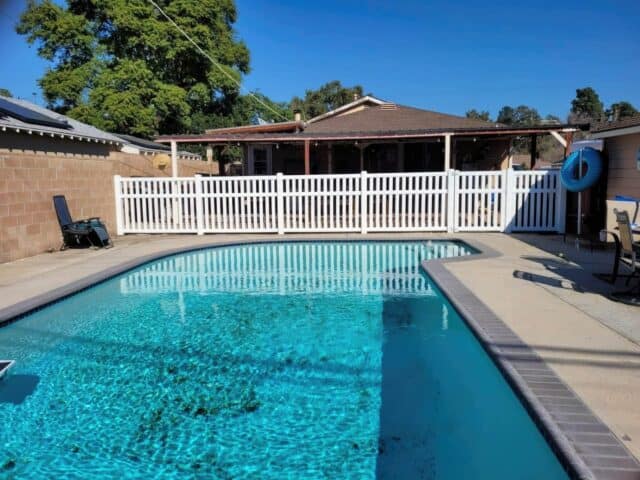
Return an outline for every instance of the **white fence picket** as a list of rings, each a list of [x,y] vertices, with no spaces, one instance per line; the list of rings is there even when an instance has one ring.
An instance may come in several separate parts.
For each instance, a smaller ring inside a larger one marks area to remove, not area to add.
[[[287,175],[231,177],[151,178],[132,178],[114,177],[117,228],[119,233],[250,233],[327,232],[479,231],[564,231],[565,192],[557,171],[508,171],[394,173],[390,174],[307,175]]]

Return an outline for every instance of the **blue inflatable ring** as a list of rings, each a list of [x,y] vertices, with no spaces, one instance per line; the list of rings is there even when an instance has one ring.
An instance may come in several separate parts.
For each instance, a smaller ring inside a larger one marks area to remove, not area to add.
[[[603,167],[601,158],[598,151],[589,147],[585,147],[572,153],[565,161],[560,172],[560,177],[562,182],[566,189],[572,192],[581,192],[593,186],[598,180],[602,172]],[[580,160],[582,160],[583,169],[585,165],[587,169],[580,179],[579,170]]]

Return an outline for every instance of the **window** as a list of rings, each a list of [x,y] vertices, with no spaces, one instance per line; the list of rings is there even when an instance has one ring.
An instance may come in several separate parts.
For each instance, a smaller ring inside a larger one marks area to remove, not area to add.
[[[271,159],[271,146],[251,146],[249,149],[249,175],[270,175],[272,170]]]

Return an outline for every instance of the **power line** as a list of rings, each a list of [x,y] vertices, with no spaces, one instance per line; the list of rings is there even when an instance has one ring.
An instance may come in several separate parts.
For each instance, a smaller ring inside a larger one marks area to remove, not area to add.
[[[211,61],[213,65],[217,68],[233,82],[237,85],[240,91],[245,90],[248,96],[252,97],[256,101],[268,110],[287,121],[288,119],[254,94],[254,93],[244,89],[239,81],[235,77],[225,70],[225,68],[216,61],[193,40],[170,16],[163,11],[161,7],[156,4],[154,0],[147,0],[193,45],[204,56]]]

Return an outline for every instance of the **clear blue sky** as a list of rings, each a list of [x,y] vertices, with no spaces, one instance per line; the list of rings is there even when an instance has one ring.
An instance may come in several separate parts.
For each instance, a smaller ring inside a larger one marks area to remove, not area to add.
[[[625,99],[640,109],[640,0],[603,1],[599,0],[531,1],[385,1],[325,0],[321,2],[253,0],[237,0],[239,15],[237,32],[250,48],[252,70],[243,83],[249,90],[257,89],[275,100],[287,100],[327,81],[338,79],[347,85],[362,84],[365,90],[389,101],[461,115],[469,108],[486,109],[495,115],[501,106],[525,104],[535,107],[543,114],[551,113],[564,118],[577,87],[593,86],[606,104]],[[26,2],[22,0],[0,0],[0,85],[13,91],[15,95],[31,99],[33,91],[39,93],[36,81],[47,66],[12,28]]]

